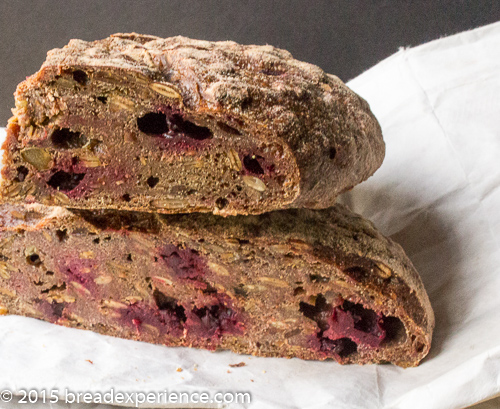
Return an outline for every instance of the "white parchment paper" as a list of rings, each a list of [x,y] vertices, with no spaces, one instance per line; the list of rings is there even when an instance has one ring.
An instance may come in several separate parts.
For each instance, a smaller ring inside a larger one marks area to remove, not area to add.
[[[102,392],[112,389],[125,392],[142,391],[251,392],[251,405],[227,405],[231,407],[271,408],[429,408],[461,408],[500,394],[500,38],[500,22],[397,53],[350,82],[350,86],[368,101],[382,126],[387,146],[386,160],[376,175],[340,199],[354,210],[373,220],[379,229],[402,245],[421,274],[436,314],[436,328],[431,352],[418,368],[404,369],[392,366],[341,366],[333,362],[308,362],[295,359],[268,359],[179,348],[169,348],[107,337],[85,331],[63,328],[32,319],[10,316],[0,317],[0,390],[39,389]],[[227,365],[246,362],[245,367],[231,368]]]

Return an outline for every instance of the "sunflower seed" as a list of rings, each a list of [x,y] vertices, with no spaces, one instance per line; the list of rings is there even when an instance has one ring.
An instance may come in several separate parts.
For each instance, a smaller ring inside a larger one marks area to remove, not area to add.
[[[181,199],[156,199],[152,201],[151,200],[151,205],[157,208],[172,209],[177,209],[187,207],[189,203],[185,200]]]
[[[267,188],[263,181],[256,177],[246,175],[242,177],[243,181],[247,186],[260,192],[264,192]]]
[[[112,300],[104,300],[103,303],[105,307],[116,309],[126,309],[129,307],[126,304]]]
[[[153,91],[157,92],[157,93],[169,98],[180,99],[182,98],[179,92],[175,89],[169,84],[155,82],[148,85]]]
[[[237,152],[233,149],[231,148],[227,153],[229,159],[231,164],[232,169],[233,169],[237,171],[241,171],[242,169],[242,163]]]
[[[377,263],[375,267],[376,272],[381,278],[386,279],[391,277],[392,275],[392,271],[389,267],[384,264],[380,263]]]

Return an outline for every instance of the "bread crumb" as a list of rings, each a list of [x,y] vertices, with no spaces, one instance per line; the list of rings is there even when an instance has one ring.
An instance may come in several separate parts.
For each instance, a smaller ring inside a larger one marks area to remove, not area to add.
[[[229,370],[227,370],[227,373],[233,373]]]
[[[93,364],[93,361],[89,359],[85,360],[91,364]]]
[[[229,366],[234,368],[235,367],[241,367],[246,366],[246,363],[244,362],[239,362],[241,363],[233,364],[229,364]]]
[[[175,370],[178,372],[182,372],[183,370],[183,369],[179,367]]]

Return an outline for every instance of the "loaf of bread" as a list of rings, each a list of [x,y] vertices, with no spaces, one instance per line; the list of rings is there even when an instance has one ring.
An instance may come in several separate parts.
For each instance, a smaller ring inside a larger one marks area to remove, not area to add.
[[[341,363],[375,363],[390,362],[403,367],[415,366],[429,351],[434,323],[433,312],[419,276],[399,245],[377,232],[372,224],[339,205],[326,210],[294,209],[253,216],[220,217],[209,214],[171,215],[132,212],[73,210],[34,204],[25,206],[5,205],[0,207],[0,310],[4,314],[15,314],[38,318],[61,325],[90,330],[103,334],[171,346],[188,346],[212,350],[225,349],[240,353],[272,357],[293,357],[318,360],[332,358]]]
[[[3,202],[36,203],[86,209],[111,209],[169,213],[211,212],[222,215],[257,214],[284,208],[325,208],[333,205],[337,195],[366,179],[381,165],[385,150],[380,127],[365,101],[349,89],[336,77],[326,73],[316,66],[295,60],[288,52],[268,46],[245,46],[230,42],[207,42],[178,37],[164,39],[136,34],[118,34],[92,43],[74,39],[64,48],[50,51],[41,70],[17,86],[15,115],[9,122],[4,151],[0,198]]]

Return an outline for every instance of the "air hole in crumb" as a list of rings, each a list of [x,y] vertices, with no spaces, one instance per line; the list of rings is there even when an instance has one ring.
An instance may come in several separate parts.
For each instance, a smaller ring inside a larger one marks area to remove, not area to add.
[[[259,162],[259,159],[264,159],[260,156],[250,155],[246,155],[243,160],[243,164],[246,169],[251,173],[261,175],[259,174],[264,174],[264,171],[262,167]]]
[[[61,170],[52,175],[52,176],[47,183],[50,187],[64,191],[70,191],[76,188],[84,177],[86,173],[68,173]]]
[[[156,135],[169,134],[170,136],[181,135],[197,140],[204,140],[212,137],[212,133],[209,128],[205,127],[199,126],[192,122],[184,119],[181,114],[169,112],[168,115],[163,113],[149,113],[137,119],[137,122],[139,130],[149,135]]]
[[[329,310],[329,306],[326,302],[326,299],[323,294],[318,294],[315,301],[314,305],[303,302],[299,302],[299,309],[302,314],[308,318],[317,321],[317,317],[321,312]],[[323,330],[325,328],[321,328],[322,325],[318,321],[319,328]]]
[[[221,121],[218,121],[217,124],[218,127],[225,132],[235,135],[241,135],[241,132],[234,128]]]
[[[107,102],[107,97],[105,96],[98,96],[97,99],[104,104],[108,103]]]
[[[357,352],[357,344],[349,338],[346,337],[335,340],[332,340],[325,337],[321,337],[320,340],[320,350],[324,352],[333,353],[331,352],[338,354],[341,358],[346,357],[353,354]]]
[[[359,241],[359,235],[358,234],[354,234],[353,236],[353,240],[355,241]]]
[[[167,121],[166,115],[162,113],[149,113],[137,119],[137,124],[140,131],[150,135],[159,135],[169,132],[169,127]]]
[[[244,284],[239,284],[238,286],[234,287],[234,292],[235,294],[245,298],[248,296],[248,291],[245,289]]]
[[[98,238],[97,238],[93,240],[93,243],[98,244],[100,243],[100,239]]]
[[[392,341],[398,343],[402,343],[406,341],[407,336],[405,326],[399,318],[392,316],[388,316],[383,318],[383,327],[386,332],[386,337],[383,342],[390,342]]]
[[[48,289],[42,290],[41,292],[42,294],[46,294],[50,292],[54,292],[58,291],[61,292],[66,290],[66,283],[64,282],[59,286],[56,284],[55,284],[51,287]]]
[[[128,254],[126,259],[128,260],[126,261],[133,261],[131,253]]]
[[[176,134],[183,134],[183,135],[196,140],[203,140],[211,138],[213,136],[212,132],[209,128],[205,127],[199,126],[192,122],[184,119],[181,114],[170,114],[166,117],[168,122],[170,131]]]
[[[87,144],[88,141],[86,137],[82,136],[80,132],[74,132],[66,128],[56,128],[52,133],[50,138],[52,143],[56,148],[63,149],[75,149],[80,148]]]
[[[215,202],[216,205],[218,209],[222,209],[226,207],[228,204],[229,203],[227,199],[219,197]]]
[[[342,306],[342,309],[350,314],[351,316],[356,317],[354,325],[354,328],[363,332],[369,333],[373,332],[377,322],[379,320],[379,316],[372,310],[368,308],[364,308],[362,304],[356,304],[347,300],[345,300]]]
[[[344,272],[350,276],[352,278],[357,281],[363,281],[369,274],[366,270],[366,269],[360,266],[354,266],[344,270]]]
[[[54,272],[52,271],[46,271],[46,273],[45,274],[49,276],[53,276],[54,274]]]
[[[303,287],[296,287],[294,290],[293,295],[295,296],[300,295],[305,293],[305,291]]]
[[[335,147],[333,147],[329,149],[329,158],[333,160],[336,157],[337,151]]]
[[[39,255],[34,253],[27,256],[26,255],[26,259],[27,263],[33,266],[37,267],[41,265],[42,264],[42,260],[40,259]]]
[[[127,194],[122,195],[122,199],[127,202],[130,202],[131,201],[131,197],[130,194],[127,193]]]
[[[217,293],[217,289],[210,284],[211,283],[206,283],[206,288],[204,289],[202,289],[202,293],[205,294],[215,294]]]
[[[241,192],[243,188],[241,187],[243,186],[237,185],[236,186],[236,190],[240,192]]]
[[[73,79],[78,83],[82,85],[85,85],[88,81],[88,76],[84,71],[80,70],[74,70],[72,76],[73,74]]]
[[[64,310],[65,306],[66,308],[66,303],[60,303],[52,302],[51,305],[54,316],[60,318],[62,317]]]
[[[159,182],[160,179],[157,177],[150,176],[146,181],[150,188],[154,188]]]
[[[17,175],[15,179],[18,182],[23,182],[29,172],[29,170],[24,166],[20,166],[16,169],[17,171]]]
[[[322,276],[318,274],[311,274],[310,273],[309,278],[311,282],[319,283],[324,282],[328,282],[330,278]]]
[[[175,315],[180,322],[185,322],[187,318],[185,314],[185,309],[180,305],[178,305],[177,300],[172,297],[167,296],[159,290],[155,289],[153,295],[155,302],[159,310],[163,311],[167,311]]]
[[[242,101],[241,106],[241,110],[245,111],[246,110],[251,106],[253,102],[253,98],[249,96]]]
[[[64,242],[68,237],[67,229],[59,229],[55,231],[57,237],[60,242]]]

